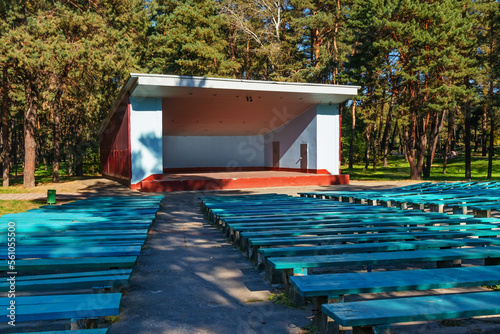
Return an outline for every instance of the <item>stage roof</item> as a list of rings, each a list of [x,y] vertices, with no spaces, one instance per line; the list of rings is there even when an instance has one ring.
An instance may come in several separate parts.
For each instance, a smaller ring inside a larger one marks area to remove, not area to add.
[[[151,97],[163,98],[163,134],[171,136],[191,136],[252,135],[263,134],[280,126],[317,104],[339,104],[355,96],[360,87],[353,86],[263,81],[165,75],[132,73],[126,84],[123,88],[113,108],[101,127],[102,131],[123,98],[128,95],[134,98]]]

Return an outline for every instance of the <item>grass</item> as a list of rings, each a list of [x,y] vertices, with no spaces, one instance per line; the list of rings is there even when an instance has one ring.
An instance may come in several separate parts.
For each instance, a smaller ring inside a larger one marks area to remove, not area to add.
[[[35,209],[41,206],[47,204],[42,200],[35,201],[29,200],[5,200],[0,202],[0,216],[6,214],[13,213],[24,212],[31,209]]]
[[[23,193],[29,193],[37,190],[35,188],[27,189],[23,188],[23,180],[22,169],[18,169],[17,176],[11,173],[10,186],[6,188],[0,187],[0,194]],[[101,177],[100,174],[92,173],[92,169],[88,167],[84,168],[84,172],[88,172],[82,176],[68,176],[68,171],[67,164],[61,163],[60,171],[59,176],[60,183],[89,179],[99,177]],[[45,171],[45,165],[38,165],[37,169],[35,172],[35,182],[36,186],[52,184],[52,173],[53,171],[52,166],[49,165]],[[3,183],[0,179],[0,184]]]
[[[290,298],[286,292],[278,291],[275,292],[270,295],[269,300],[275,304],[279,305],[283,305],[292,308],[298,308],[298,307]]]
[[[391,156],[388,162],[388,167],[383,167],[381,162],[377,167],[377,171],[373,173],[373,167],[371,164],[368,169],[364,170],[364,164],[355,164],[353,168],[349,169],[347,165],[342,167],[342,174],[349,174],[351,180],[408,180],[410,175],[410,168],[408,162],[405,161],[404,156]],[[431,169],[431,177],[427,180],[438,181],[465,181],[465,159],[462,154],[458,158],[448,159],[447,166],[447,173],[443,175],[443,159],[435,159]],[[471,165],[471,180],[476,181],[486,181],[487,177],[488,159],[478,154],[473,154]],[[500,179],[500,159],[496,157],[493,161],[492,179]]]
[[[312,323],[308,325],[301,328],[301,329],[303,332],[303,334],[318,334],[320,333],[318,328],[314,325]]]

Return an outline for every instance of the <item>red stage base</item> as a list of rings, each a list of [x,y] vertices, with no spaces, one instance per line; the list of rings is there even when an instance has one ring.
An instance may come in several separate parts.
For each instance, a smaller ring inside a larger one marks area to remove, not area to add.
[[[349,175],[340,175],[318,174],[295,172],[271,171],[240,171],[238,172],[222,172],[200,173],[170,173],[149,178],[136,185],[132,185],[132,188],[139,189],[144,192],[190,191],[229,189],[236,189],[274,187],[317,186],[340,184],[349,184]]]

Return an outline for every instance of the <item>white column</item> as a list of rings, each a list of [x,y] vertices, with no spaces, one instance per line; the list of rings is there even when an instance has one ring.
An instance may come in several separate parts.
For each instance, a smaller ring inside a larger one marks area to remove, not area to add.
[[[132,177],[131,184],[136,184],[151,175],[156,174],[163,174],[162,125],[162,98],[138,98],[130,97],[131,110],[130,129]]]

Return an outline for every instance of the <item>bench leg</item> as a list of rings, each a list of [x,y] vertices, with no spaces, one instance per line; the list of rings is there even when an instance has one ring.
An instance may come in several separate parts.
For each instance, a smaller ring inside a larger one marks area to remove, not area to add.
[[[72,318],[71,321],[71,330],[90,329],[97,329],[97,318],[92,318],[80,319]]]
[[[411,206],[413,206],[413,209],[424,211],[425,209],[425,205],[423,204],[419,204],[415,203]]]
[[[466,206],[462,206],[458,207],[453,207],[453,214],[462,214],[464,215],[468,214],[468,210]]]
[[[409,209],[408,208],[408,203],[406,202],[400,202],[400,209],[405,210]]]
[[[341,303],[345,300],[343,294],[338,296],[321,296],[313,297],[312,302],[313,325],[317,327],[320,333],[333,334],[337,334],[343,331],[342,327],[331,318],[329,317],[321,311],[321,305],[328,303]]]
[[[288,295],[291,300],[298,306],[306,305],[305,304],[305,298],[299,294],[292,284],[290,284],[290,277],[293,275],[307,275],[307,268],[297,268],[293,269],[285,269],[283,272],[283,280],[285,291]]]
[[[484,260],[484,264],[487,265],[500,265],[500,258],[485,258]]]
[[[491,218],[491,210],[474,210],[474,216],[477,217]]]
[[[446,268],[461,267],[462,260],[458,259],[459,260],[452,260],[436,261],[436,264],[437,268]]]
[[[431,204],[430,207],[430,211],[433,212],[443,213],[444,211],[444,205],[442,204]]]
[[[355,334],[391,334],[390,327],[390,325],[379,325],[375,326],[354,326],[353,329],[352,333]]]
[[[271,283],[272,284],[283,283],[283,281],[284,275],[283,270],[274,269],[266,260],[264,263],[266,275],[266,277]]]

